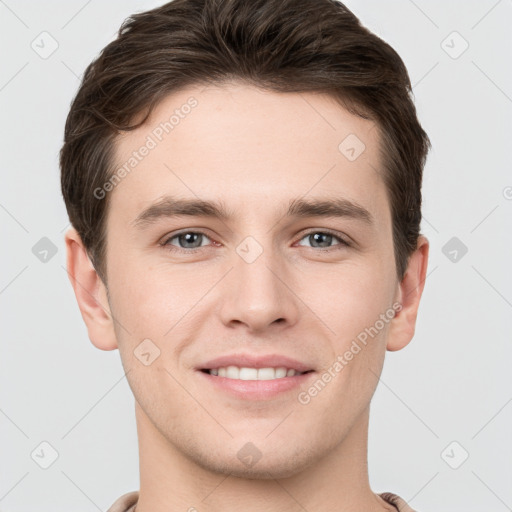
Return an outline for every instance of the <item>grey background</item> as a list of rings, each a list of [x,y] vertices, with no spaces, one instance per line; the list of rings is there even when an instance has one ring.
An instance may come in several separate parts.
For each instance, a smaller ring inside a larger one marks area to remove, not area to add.
[[[372,403],[369,448],[370,481],[374,492],[392,491],[402,496],[417,511],[512,511],[512,379],[511,375],[512,289],[511,257],[512,181],[509,157],[512,131],[511,1],[349,0],[347,4],[367,27],[394,46],[409,69],[420,119],[434,145],[425,170],[423,231],[431,241],[429,270],[414,341],[402,351],[387,354],[383,375]],[[159,1],[28,1],[0,0],[0,59],[1,159],[0,217],[3,250],[0,283],[0,306],[2,313],[2,353],[0,359],[0,426],[1,432],[0,511],[105,511],[119,495],[139,488],[137,442],[132,398],[117,351],[103,352],[94,348],[88,339],[65,268],[64,233],[69,224],[61,196],[57,158],[69,105],[86,65],[112,39],[125,16],[163,4]],[[40,466],[52,462],[52,449],[40,443],[48,442],[59,456],[46,470]],[[49,56],[40,53],[51,50],[53,37],[59,47]],[[56,247],[43,258],[49,241]]]

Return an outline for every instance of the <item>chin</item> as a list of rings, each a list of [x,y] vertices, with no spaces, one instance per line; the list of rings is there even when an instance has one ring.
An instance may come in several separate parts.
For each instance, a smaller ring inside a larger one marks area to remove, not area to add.
[[[282,479],[291,477],[303,471],[313,464],[322,454],[316,454],[304,449],[299,450],[295,448],[287,450],[283,449],[280,454],[276,448],[271,448],[266,455],[264,448],[260,451],[251,442],[243,443],[242,448],[234,451],[232,457],[224,453],[211,456],[216,450],[210,450],[208,456],[195,450],[188,455],[198,465],[211,472],[246,479],[263,480]]]

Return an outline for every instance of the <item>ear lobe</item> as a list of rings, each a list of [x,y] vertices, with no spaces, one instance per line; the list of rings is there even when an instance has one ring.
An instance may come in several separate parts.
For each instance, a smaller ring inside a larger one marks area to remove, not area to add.
[[[96,347],[102,350],[112,350],[118,348],[110,307],[108,301],[106,288],[93,266],[78,233],[74,228],[70,228],[65,235],[67,259],[67,268],[68,276],[72,285],[82,317],[87,327],[89,338]]]
[[[410,342],[414,335],[417,316],[420,301],[424,287],[428,263],[429,243],[426,237],[420,235],[418,242],[417,248],[410,256],[405,274],[401,282],[398,287],[396,299],[402,306],[391,322],[388,337],[387,350],[394,351],[402,349]]]

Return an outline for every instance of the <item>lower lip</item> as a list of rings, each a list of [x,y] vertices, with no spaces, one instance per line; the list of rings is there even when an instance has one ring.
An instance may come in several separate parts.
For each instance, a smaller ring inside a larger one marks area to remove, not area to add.
[[[288,377],[284,377],[271,380],[247,380],[233,379],[216,376],[210,374],[202,371],[197,371],[206,381],[217,389],[229,393],[237,398],[248,400],[266,400],[271,399],[282,393],[292,390],[306,383],[316,373],[314,372]]]

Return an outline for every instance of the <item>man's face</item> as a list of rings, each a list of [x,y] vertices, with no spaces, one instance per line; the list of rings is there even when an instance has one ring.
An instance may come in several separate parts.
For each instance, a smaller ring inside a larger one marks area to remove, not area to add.
[[[379,135],[375,124],[349,114],[327,95],[273,93],[235,84],[219,87],[192,87],[164,99],[145,125],[118,138],[116,150],[117,170],[138,151],[137,162],[111,193],[107,226],[107,268],[109,301],[122,361],[142,415],[177,451],[206,468],[242,476],[283,477],[297,472],[330,453],[361,422],[377,384],[383,362],[390,321],[381,319],[392,310],[398,288],[393,249],[391,217],[378,149]],[[270,354],[292,358],[314,371],[303,376],[286,377],[287,389],[275,390],[276,381],[244,381],[247,388],[243,393],[233,388],[241,382],[205,373],[206,364],[217,357],[234,355],[265,356]],[[201,215],[158,216],[141,213],[167,196],[175,199],[214,202],[226,209],[227,219]],[[340,201],[344,215],[286,214],[292,201]],[[167,134],[162,126],[177,108],[179,112]],[[244,463],[243,456],[256,456],[262,456],[254,465]],[[197,102],[192,108],[182,107],[192,95]],[[343,357],[352,348],[353,357]]]

